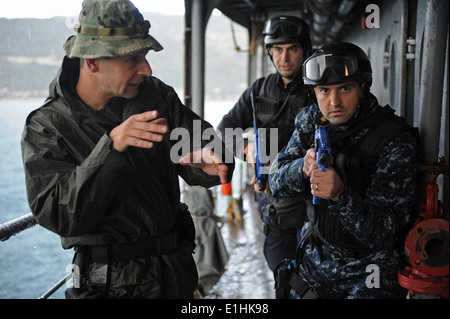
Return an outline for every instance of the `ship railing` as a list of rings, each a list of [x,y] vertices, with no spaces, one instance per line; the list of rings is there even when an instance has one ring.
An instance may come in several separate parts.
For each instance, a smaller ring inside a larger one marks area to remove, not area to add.
[[[11,237],[37,225],[37,221],[31,212],[27,214],[0,225],[0,242],[3,242],[11,238]],[[236,164],[232,179],[233,187],[233,196],[237,198],[237,197],[241,196],[251,178],[253,171],[249,169],[247,163],[236,158]],[[54,293],[73,277],[71,272],[57,282],[57,283],[41,296],[37,299],[46,299]],[[214,196],[221,196],[218,186],[213,187]],[[215,204],[215,214],[221,216],[223,212],[218,211],[223,208],[220,208]]]
[[[33,227],[38,224],[32,213],[27,214],[0,225],[0,241],[3,242],[9,239],[13,236],[23,231]],[[37,299],[46,299],[54,293],[69,280],[71,279],[73,273],[68,273],[65,277],[61,279],[52,287],[41,296]]]

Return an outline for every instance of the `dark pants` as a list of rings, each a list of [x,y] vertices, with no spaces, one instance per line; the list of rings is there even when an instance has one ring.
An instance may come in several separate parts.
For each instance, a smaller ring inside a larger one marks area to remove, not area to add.
[[[261,214],[264,225],[263,249],[266,260],[270,269],[273,271],[279,263],[288,258],[294,258],[299,240],[300,236],[301,227],[282,229],[277,226],[271,217],[266,214],[265,210],[267,203],[267,196],[263,193],[257,193],[256,196],[261,210]]]

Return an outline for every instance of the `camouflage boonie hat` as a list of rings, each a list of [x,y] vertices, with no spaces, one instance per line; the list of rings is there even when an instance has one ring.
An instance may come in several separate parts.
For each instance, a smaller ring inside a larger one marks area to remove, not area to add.
[[[150,26],[149,20],[144,20],[142,15],[136,7],[128,0],[85,0],[82,5],[82,9],[79,16],[79,24],[74,27],[77,34],[68,38],[63,46],[67,56],[71,58],[77,57],[94,59],[104,57],[113,57],[126,56],[146,50],[150,50],[159,51],[163,49],[159,42],[148,33]]]

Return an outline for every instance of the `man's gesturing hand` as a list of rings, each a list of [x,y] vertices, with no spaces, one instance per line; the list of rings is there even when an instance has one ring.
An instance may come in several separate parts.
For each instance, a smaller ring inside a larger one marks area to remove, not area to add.
[[[143,113],[134,115],[129,118],[110,132],[110,137],[113,141],[113,146],[117,151],[122,152],[126,150],[130,146],[134,146],[144,148],[153,148],[153,142],[161,142],[163,138],[162,134],[168,132],[167,122],[165,118],[158,118],[158,111],[149,111]]]
[[[218,175],[222,184],[227,183],[227,175],[228,167],[220,161],[213,151],[207,150],[202,149],[202,150],[195,151],[186,155],[180,159],[180,165],[188,165],[194,167],[200,168],[209,175]]]

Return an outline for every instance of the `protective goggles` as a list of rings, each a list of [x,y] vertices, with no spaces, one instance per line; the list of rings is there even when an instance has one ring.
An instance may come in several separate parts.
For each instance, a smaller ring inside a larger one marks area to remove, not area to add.
[[[342,80],[350,79],[353,75],[359,71],[362,71],[357,58],[349,56],[342,56],[330,54],[323,54],[321,55],[313,56],[307,59],[303,65],[303,75],[304,79],[316,82],[322,81],[325,71],[329,69],[332,70],[335,76]]]
[[[272,36],[276,36],[282,33],[289,38],[294,38],[302,36],[302,32],[303,26],[299,25],[297,20],[292,19],[289,17],[280,17],[275,20],[275,19],[268,20],[265,25],[263,31],[264,35]]]

